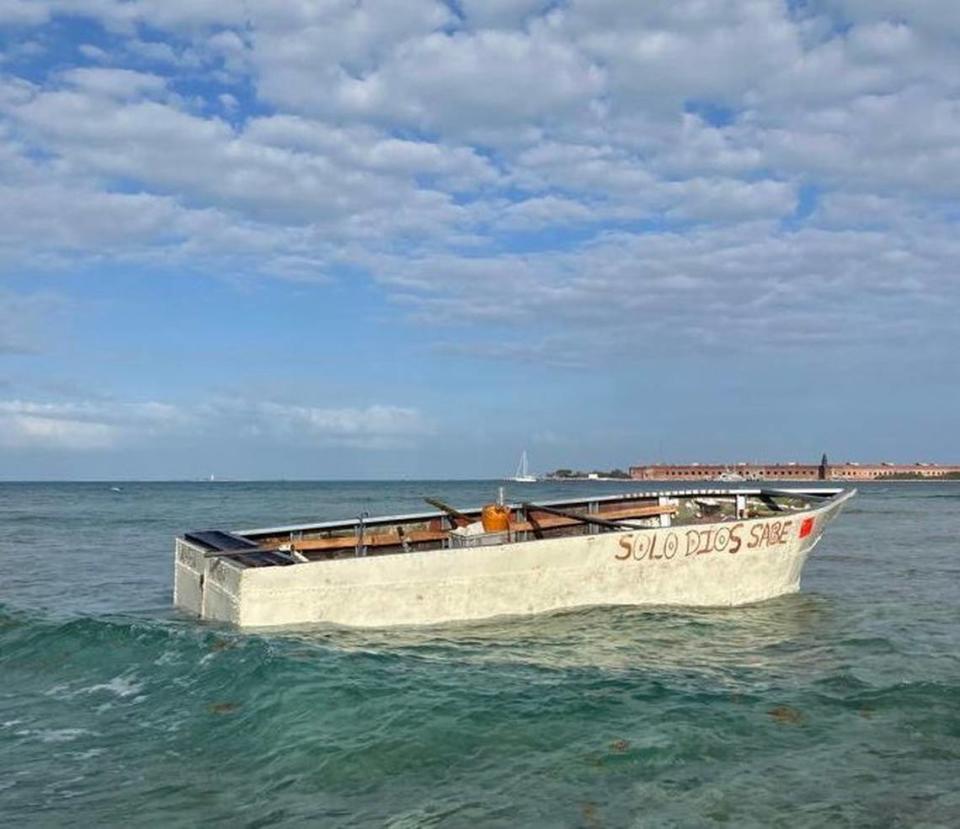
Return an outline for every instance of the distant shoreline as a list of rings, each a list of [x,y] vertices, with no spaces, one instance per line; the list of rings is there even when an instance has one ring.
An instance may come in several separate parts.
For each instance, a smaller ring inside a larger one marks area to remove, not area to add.
[[[501,478],[232,478],[218,479],[212,482],[198,478],[167,479],[110,478],[98,479],[0,479],[0,485],[73,484],[99,485],[166,484],[193,484],[211,486],[234,484],[303,484],[307,483],[340,484],[379,484],[428,483],[433,484],[456,483],[477,483],[506,485],[512,483]],[[534,486],[538,484],[587,483],[620,483],[628,485],[659,484],[679,485],[703,484],[732,486],[737,485],[756,485],[772,483],[798,485],[802,484],[841,485],[862,485],[890,483],[960,483],[960,477],[931,477],[901,478],[890,477],[878,479],[849,480],[837,479],[815,480],[781,479],[771,478],[759,480],[727,481],[704,479],[648,479],[644,480],[613,478],[541,478],[534,484],[523,484],[519,486]]]

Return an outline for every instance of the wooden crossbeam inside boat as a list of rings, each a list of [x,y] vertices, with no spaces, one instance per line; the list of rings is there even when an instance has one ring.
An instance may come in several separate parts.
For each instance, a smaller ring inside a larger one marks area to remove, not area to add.
[[[534,504],[527,514],[532,513],[535,521],[515,523],[510,526],[513,531],[534,531],[538,529],[548,529],[572,526],[578,524],[588,523],[592,517],[605,521],[614,521],[621,519],[650,517],[675,514],[678,510],[677,506],[655,505],[639,505],[602,511],[595,513],[584,513],[581,520],[553,515],[543,510],[538,510]]]

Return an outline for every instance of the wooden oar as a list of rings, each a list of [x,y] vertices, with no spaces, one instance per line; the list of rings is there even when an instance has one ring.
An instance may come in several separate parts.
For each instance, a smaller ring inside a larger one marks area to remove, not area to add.
[[[778,512],[784,511],[784,508],[774,500],[773,493],[765,490],[760,490],[759,499],[773,511]]]
[[[424,498],[425,502],[439,509],[447,514],[456,521],[461,521],[467,524],[473,523],[476,519],[468,516],[449,505],[436,499],[430,498]]]
[[[611,529],[649,529],[640,525],[627,523],[620,521],[616,522],[597,517],[596,515],[589,514],[583,515],[553,508],[524,502],[522,505],[529,517],[530,511],[536,511],[543,512],[586,524],[593,524]]]

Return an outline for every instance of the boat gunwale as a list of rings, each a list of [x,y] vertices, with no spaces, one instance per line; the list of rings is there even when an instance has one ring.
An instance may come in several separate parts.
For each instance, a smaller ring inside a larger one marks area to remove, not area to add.
[[[833,490],[815,490],[815,492],[829,493],[823,501],[796,511],[793,515],[820,513],[839,503],[843,503],[857,495],[857,488],[845,489],[841,488]],[[298,567],[313,565],[321,565],[325,567],[354,566],[359,562],[368,562],[376,560],[379,556],[346,557],[314,559],[297,563]],[[448,548],[436,548],[434,549],[416,549],[395,554],[408,559],[422,559],[440,554],[445,556],[453,552]],[[259,574],[273,571],[276,567],[251,568],[231,558],[217,558],[222,565],[240,571],[247,571]],[[479,553],[500,548],[504,545],[462,547],[454,551],[460,554]],[[528,539],[524,541],[512,541],[508,544],[542,544],[567,540],[563,537],[539,539]],[[789,490],[762,490],[766,494],[781,494],[785,495],[808,494],[811,491]],[[633,530],[624,530],[629,533],[658,532],[670,528],[656,527],[638,527]],[[751,520],[775,520],[777,516],[765,516]],[[728,523],[730,520],[709,521],[710,525]],[[683,491],[681,492],[701,494],[701,491]],[[727,494],[711,489],[712,494]],[[819,542],[820,536],[814,542],[814,547]],[[709,525],[703,524],[700,529]]]
[[[631,492],[592,497],[555,499],[540,501],[543,506],[558,506],[630,500],[640,500],[665,497],[671,498],[682,497],[745,495],[793,496],[800,495],[824,498],[823,502],[816,505],[816,510],[830,501],[846,494],[851,497],[857,493],[856,488],[728,488],[661,490],[649,492]],[[332,521],[229,531],[233,534],[250,539],[257,537],[290,533],[355,528],[361,524],[359,517]],[[441,510],[428,512],[366,517],[361,521],[366,528],[383,524],[410,523],[450,517]],[[523,502],[505,504],[509,510],[524,510]],[[460,509],[463,514],[481,513],[482,507]]]

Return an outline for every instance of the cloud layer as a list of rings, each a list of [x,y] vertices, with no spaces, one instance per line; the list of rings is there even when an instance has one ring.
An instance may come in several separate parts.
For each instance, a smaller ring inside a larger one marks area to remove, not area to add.
[[[0,446],[9,449],[95,450],[114,449],[175,438],[192,444],[209,440],[253,440],[269,446],[285,445],[302,447],[335,446],[368,449],[396,448],[408,445],[431,433],[432,426],[417,409],[386,405],[374,405],[364,408],[320,408],[267,401],[223,400],[199,405],[185,406],[156,402],[141,403],[88,401],[65,403],[41,403],[18,400],[0,400]]]
[[[446,277],[452,267],[498,285],[511,251],[525,250],[518,294],[537,296],[570,315],[581,312],[578,279],[599,299],[638,302],[669,284],[712,295],[729,292],[730,258],[745,258],[752,292],[763,303],[825,278],[838,287],[834,301],[902,281],[907,303],[949,289],[951,264],[960,159],[960,75],[953,5],[930,3],[906,13],[890,4],[832,0],[791,5],[775,0],[633,4],[594,2],[439,3],[341,2],[302,4],[40,0],[3,4],[0,21],[21,38],[0,69],[0,245],[7,265],[54,264],[82,257],[178,258],[289,276],[327,278],[347,263],[360,266],[399,296],[404,285],[423,303],[454,302],[461,318],[486,314]],[[96,43],[52,37],[58,20],[69,13],[101,26]],[[920,248],[928,249],[921,273],[903,267]],[[824,273],[821,252],[840,249],[843,259]],[[873,267],[850,268],[858,255]],[[583,242],[570,255],[569,237]]]
[[[805,348],[899,350],[907,342],[943,343],[956,332],[960,142],[960,13],[952,0],[907,4],[884,0],[680,0],[670,3],[624,3],[620,0],[460,0],[331,0],[315,3],[178,0],[3,0],[0,14],[0,276],[67,273],[109,263],[332,284],[352,279],[369,282],[415,326],[431,330],[434,353],[536,363],[575,370],[630,349],[707,351],[731,337],[772,355]],[[150,403],[129,403],[117,423],[80,406],[8,401],[1,413],[7,442],[81,447],[114,444],[129,434],[223,420],[224,412],[179,411],[168,420]],[[242,407],[248,427],[274,435],[301,428],[321,440],[372,442],[417,433],[422,416],[402,408],[286,409],[272,417],[264,406]],[[51,299],[20,288],[0,292],[0,353],[24,352]]]

